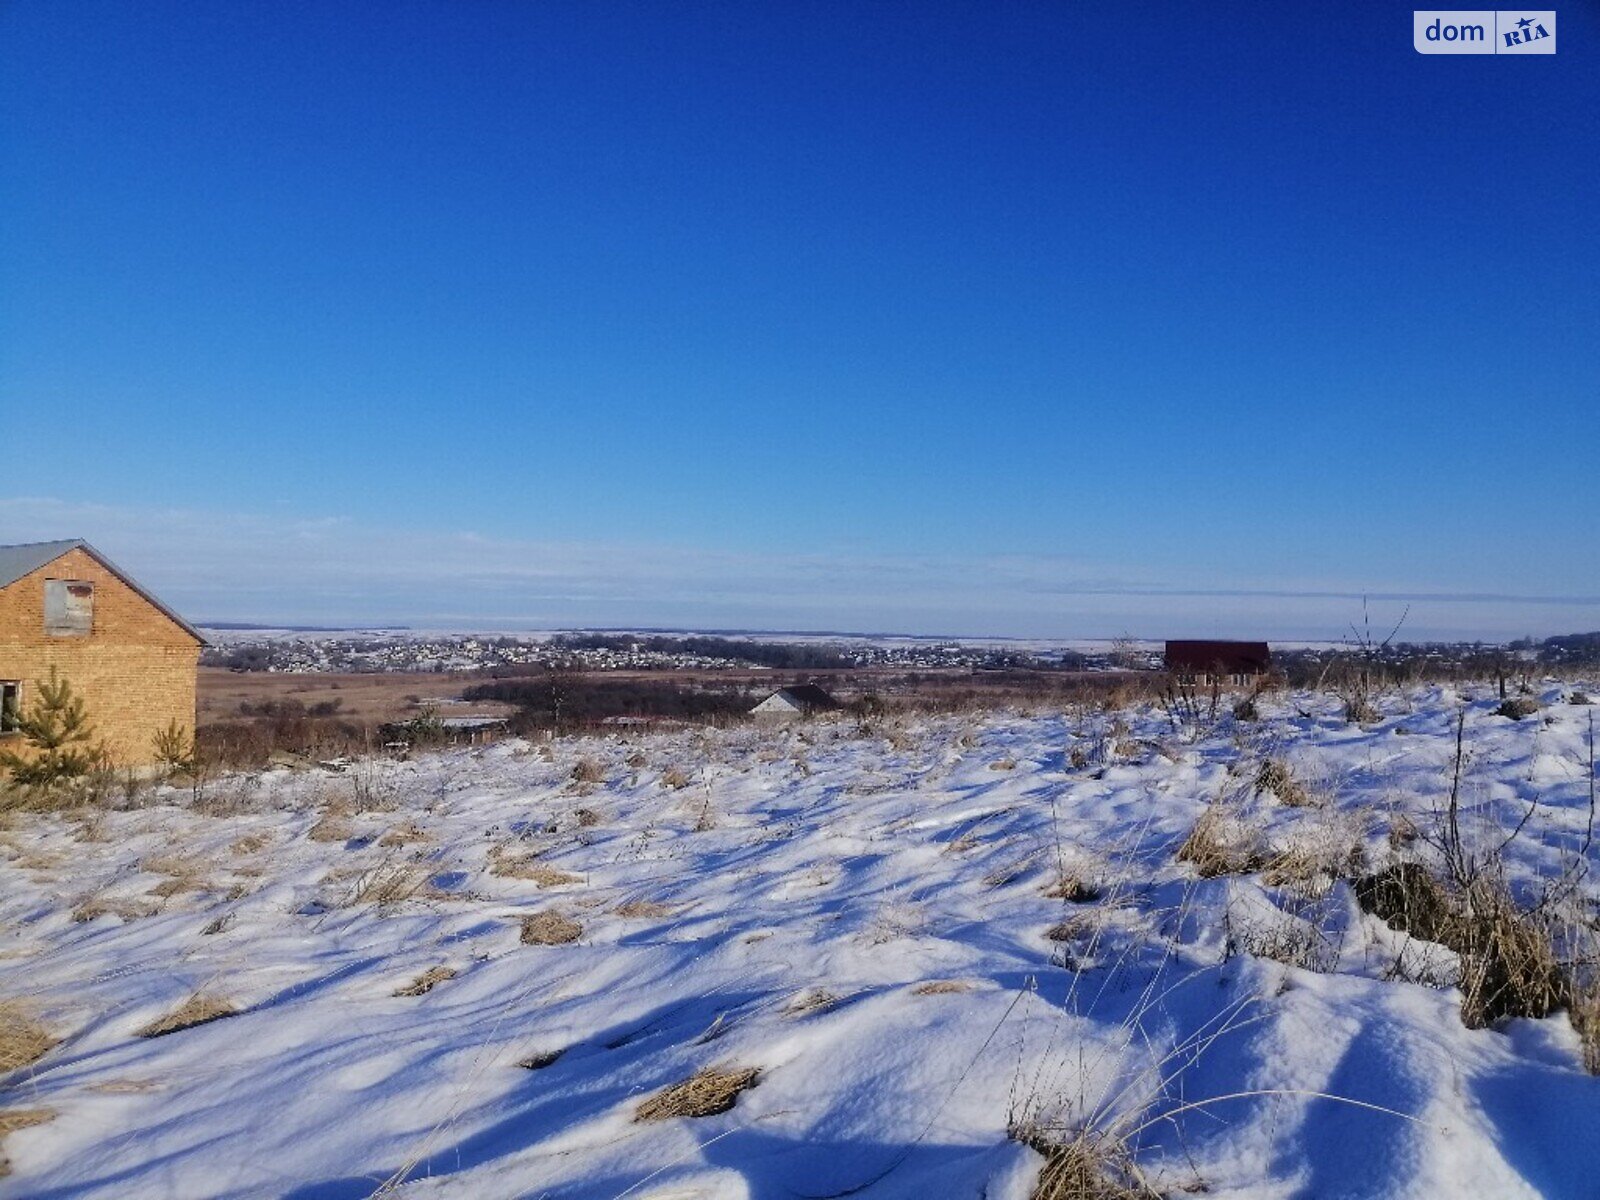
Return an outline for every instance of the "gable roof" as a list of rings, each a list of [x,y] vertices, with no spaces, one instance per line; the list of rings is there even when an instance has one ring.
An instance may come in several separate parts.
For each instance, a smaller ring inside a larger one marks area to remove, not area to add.
[[[833,697],[817,684],[798,684],[780,688],[777,694],[781,694],[805,706],[824,708],[831,708],[839,706]]]
[[[0,588],[7,587],[75,549],[82,549],[201,644],[206,645],[204,637],[191,625],[83,539],[69,539],[56,541],[0,546]]]
[[[1220,640],[1167,640],[1165,652],[1165,665],[1168,670],[1213,670],[1218,668],[1231,673],[1244,673],[1267,670],[1270,666],[1270,651],[1267,642],[1226,641]]]

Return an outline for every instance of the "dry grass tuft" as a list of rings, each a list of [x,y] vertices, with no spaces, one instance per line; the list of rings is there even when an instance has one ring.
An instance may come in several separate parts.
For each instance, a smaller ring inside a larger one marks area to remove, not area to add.
[[[57,1114],[52,1110],[43,1108],[19,1109],[0,1110],[0,1143],[8,1135],[19,1130],[43,1124],[55,1119]],[[0,1179],[11,1173],[11,1163],[0,1149]]]
[[[77,923],[86,923],[104,916],[114,916],[125,922],[153,915],[153,908],[136,904],[132,901],[95,896],[80,902],[71,912],[71,919]]]
[[[390,907],[411,899],[428,894],[429,871],[416,864],[401,862],[388,862],[360,874],[349,900],[350,904],[374,904],[380,907]]]
[[[152,887],[146,894],[155,897],[164,899],[187,892],[199,892],[210,890],[211,885],[202,879],[190,876],[170,878]]]
[[[539,861],[534,857],[512,858],[496,855],[491,858],[490,873],[498,877],[530,881],[542,889],[584,882],[581,876],[557,869]]]
[[[679,1117],[700,1118],[732,1110],[739,1093],[758,1084],[760,1071],[756,1068],[724,1070],[716,1068],[705,1068],[683,1081],[667,1088],[641,1103],[636,1109],[634,1121],[649,1122]]]
[[[430,835],[415,822],[407,822],[387,832],[378,840],[381,847],[400,847],[430,840]]]
[[[673,766],[664,771],[661,777],[661,784],[666,787],[677,790],[687,787],[691,783],[690,776],[679,767]]]
[[[26,1006],[16,1002],[0,1003],[0,1076],[8,1075],[34,1064],[58,1043],[46,1028],[34,1018]]]
[[[989,769],[995,771],[1007,771],[1014,770],[1017,766],[1017,761],[1013,758],[1008,756],[989,764]]]
[[[986,887],[995,888],[1005,886],[1026,875],[1032,870],[1038,859],[1038,852],[1034,851],[1023,855],[1019,858],[1002,863],[987,873],[982,881]]]
[[[521,918],[520,942],[527,945],[556,945],[576,942],[584,929],[580,923],[553,910],[547,910]]]
[[[1126,1146],[1112,1137],[1081,1132],[1064,1141],[1048,1133],[1024,1129],[1011,1134],[1045,1158],[1044,1163],[1028,1200],[1159,1200],[1159,1196],[1141,1181]]]
[[[1417,863],[1401,863],[1355,882],[1357,902],[1392,928],[1424,940],[1445,944],[1460,956],[1461,1017],[1467,1028],[1481,1028],[1508,1017],[1543,1017],[1574,1002],[1574,987],[1556,952],[1551,930],[1544,922],[1519,908],[1501,883],[1486,877],[1478,880],[1462,894],[1454,893]]]
[[[243,836],[235,840],[230,846],[231,853],[238,855],[247,855],[255,853],[270,845],[273,839],[271,835],[265,832],[258,832]]]
[[[785,1016],[795,1018],[828,1011],[834,1008],[841,1002],[841,998],[823,989],[815,989],[795,996],[783,1010]]]
[[[426,994],[439,984],[455,978],[458,974],[455,969],[444,965],[440,965],[428,969],[409,984],[393,992],[394,997],[416,997]]]
[[[319,842],[345,842],[356,836],[356,827],[350,822],[337,814],[329,813],[322,816],[306,833],[308,840]]]
[[[223,998],[199,992],[191,996],[175,1010],[138,1031],[137,1036],[148,1038],[162,1036],[236,1015],[240,1011],[230,1002]]]
[[[627,766],[633,769],[637,770],[647,765],[648,760],[642,751],[634,751],[625,760]]]
[[[550,1066],[560,1059],[565,1052],[564,1048],[551,1051],[538,1052],[530,1055],[518,1061],[517,1065],[523,1069],[532,1070],[539,1070]]]
[[[605,771],[603,765],[595,759],[586,756],[579,759],[570,776],[574,782],[582,784],[596,784],[603,783],[605,779]]]
[[[1255,785],[1257,792],[1271,792],[1287,807],[1307,807],[1313,803],[1312,796],[1303,784],[1296,780],[1288,764],[1283,759],[1267,759],[1261,766],[1256,776]]]
[[[1204,812],[1176,852],[1177,861],[1191,863],[1203,879],[1232,874],[1246,874],[1260,869],[1267,862],[1258,833],[1214,802]]]
[[[972,990],[972,985],[968,982],[956,980],[938,980],[922,983],[912,989],[912,995],[935,995],[964,993]]]
[[[580,808],[575,811],[575,817],[579,828],[591,828],[600,824],[603,816],[597,811],[589,808]]]
[[[1045,897],[1080,904],[1094,902],[1102,897],[1103,889],[1099,883],[1069,872],[1061,875],[1054,884],[1045,891]]]
[[[675,907],[664,903],[641,899],[626,902],[615,909],[616,915],[631,919],[661,919],[673,916],[677,911]]]

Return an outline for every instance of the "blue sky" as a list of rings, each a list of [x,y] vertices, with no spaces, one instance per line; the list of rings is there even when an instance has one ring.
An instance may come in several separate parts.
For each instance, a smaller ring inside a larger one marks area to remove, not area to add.
[[[1414,634],[1492,636],[1600,627],[1594,412],[1600,392],[1600,20],[1593,5],[1561,9],[1555,57],[1420,57],[1411,46],[1411,9],[1389,4],[605,4],[601,3],[183,4],[18,0],[0,13],[0,541],[84,535],[198,618],[858,628],[1061,636],[1182,633],[1338,637],[1368,592],[1413,605]]]

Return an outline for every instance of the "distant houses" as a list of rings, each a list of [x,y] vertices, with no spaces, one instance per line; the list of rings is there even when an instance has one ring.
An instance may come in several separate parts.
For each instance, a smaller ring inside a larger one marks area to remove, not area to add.
[[[816,684],[798,684],[778,689],[753,707],[749,714],[757,721],[774,723],[796,719],[840,707],[839,703],[826,691]]]
[[[1213,640],[1167,640],[1163,665],[1166,671],[1181,683],[1225,683],[1237,686],[1247,686],[1271,670],[1270,646],[1264,642]]]
[[[15,714],[27,712],[53,671],[82,700],[95,740],[117,766],[142,767],[156,762],[155,736],[174,724],[191,736],[195,728],[197,665],[204,639],[194,628],[86,542],[71,540],[0,546],[0,708],[0,749],[26,757],[28,750],[16,728]]]

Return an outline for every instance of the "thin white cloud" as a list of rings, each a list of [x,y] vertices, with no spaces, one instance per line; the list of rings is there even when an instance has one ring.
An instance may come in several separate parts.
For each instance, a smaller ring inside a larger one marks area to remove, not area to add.
[[[1409,636],[1493,637],[1600,627],[1600,601],[1595,597],[1488,595],[1449,590],[1449,582],[1377,581],[1365,588],[1330,580],[1181,577],[1139,563],[1092,563],[1052,554],[904,555],[733,552],[704,547],[581,543],[369,526],[340,516],[300,517],[108,506],[45,498],[0,499],[0,543],[82,535],[195,619],[486,625],[662,625],[729,628],[838,629],[1066,636],[1258,633],[1278,637],[1336,637],[1345,632],[1366,591],[1389,620],[1410,604]]]

